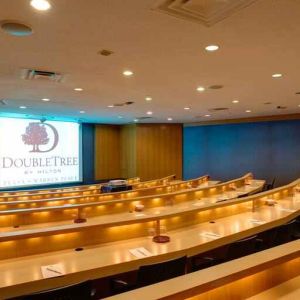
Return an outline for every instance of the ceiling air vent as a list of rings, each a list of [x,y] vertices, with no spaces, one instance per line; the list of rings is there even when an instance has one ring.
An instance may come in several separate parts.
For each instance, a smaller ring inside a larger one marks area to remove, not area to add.
[[[211,26],[220,21],[228,17],[234,13],[248,6],[258,0],[230,0],[232,1],[224,0],[160,0],[154,9],[171,15],[191,21],[200,23],[206,26]]]
[[[213,108],[209,109],[210,112],[223,111],[229,110],[229,108],[221,107],[217,108]]]
[[[106,49],[103,49],[101,50],[97,53],[103,56],[109,56],[113,54],[114,52],[110,50]]]
[[[22,72],[21,76],[23,79],[30,80],[48,81],[57,82],[61,82],[63,78],[63,75],[59,73],[48,71],[37,70],[29,69],[23,69]]]
[[[128,102],[118,103],[113,104],[114,107],[119,107],[127,105],[131,105],[135,103],[132,101],[126,101]]]
[[[213,85],[209,86],[209,89],[222,89],[223,87],[223,85]]]
[[[140,121],[150,119],[152,119],[152,117],[142,116],[144,117],[137,117],[136,119]]]
[[[2,99],[0,101],[0,105],[6,106],[7,104],[6,100]]]

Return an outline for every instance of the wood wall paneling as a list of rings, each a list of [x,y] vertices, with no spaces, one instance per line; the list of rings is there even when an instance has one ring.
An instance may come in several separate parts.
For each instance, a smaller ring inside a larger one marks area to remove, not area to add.
[[[182,179],[182,125],[178,124],[137,124],[136,153],[136,163],[137,175],[143,180],[148,180],[156,178],[160,178],[175,173],[178,179]]]
[[[164,177],[175,173],[178,179],[182,178],[182,124],[133,124],[124,126],[110,125],[100,125],[96,126],[95,135],[95,180],[116,178],[118,177],[127,178],[139,176],[144,181]]]
[[[121,143],[120,141],[121,153],[120,157],[121,161],[120,160],[121,167],[121,176],[124,178],[132,178],[137,176],[136,171],[136,126],[137,125],[133,124],[131,125],[127,125],[121,126],[120,137]]]
[[[97,125],[95,131],[95,179],[98,180],[117,178],[121,177],[120,151],[120,126],[114,125]]]

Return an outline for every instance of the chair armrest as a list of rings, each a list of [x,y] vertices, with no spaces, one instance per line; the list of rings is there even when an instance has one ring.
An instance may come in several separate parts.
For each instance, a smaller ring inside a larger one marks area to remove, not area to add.
[[[123,280],[118,279],[116,278],[112,278],[110,282],[112,294],[116,294],[128,291],[134,288],[135,286]]]

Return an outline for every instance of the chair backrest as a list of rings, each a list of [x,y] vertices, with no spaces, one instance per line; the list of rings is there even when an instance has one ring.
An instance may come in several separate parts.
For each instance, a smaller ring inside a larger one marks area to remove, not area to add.
[[[295,219],[291,221],[276,228],[276,236],[275,241],[276,245],[278,245],[289,242],[292,240],[292,235],[293,235],[297,220]]]
[[[91,281],[88,281],[80,283],[77,284],[59,288],[55,289],[49,290],[44,291],[30,295],[22,297],[21,299],[24,300],[90,300],[91,298]]]
[[[272,247],[275,246],[275,242],[276,238],[277,230],[276,228],[272,228],[272,229],[267,230],[258,234],[257,237],[258,239],[262,241],[261,249],[267,249]]]
[[[187,257],[185,256],[177,259],[172,260],[159,263],[150,265],[141,266],[138,271],[137,280],[137,285],[141,287],[152,284],[169,279],[186,274],[186,269]]]
[[[227,260],[230,260],[238,258],[251,254],[255,252],[256,240],[257,236],[255,235],[232,243],[232,244],[229,245],[227,255]]]
[[[276,178],[277,177],[274,177],[271,183],[265,183],[263,189],[263,191],[265,191],[273,189],[275,184]]]

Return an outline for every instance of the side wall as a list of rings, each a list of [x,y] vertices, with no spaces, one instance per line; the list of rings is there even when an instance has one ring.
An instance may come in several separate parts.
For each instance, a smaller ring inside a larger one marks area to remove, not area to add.
[[[267,181],[271,181],[275,176],[277,185],[282,185],[300,177],[300,120],[293,121],[280,121],[249,123],[218,125],[198,126],[184,127],[184,144],[183,148],[184,158],[184,179],[193,178],[206,173],[217,179],[224,180],[240,176],[242,174],[250,171],[254,173],[257,178],[267,179]]]

